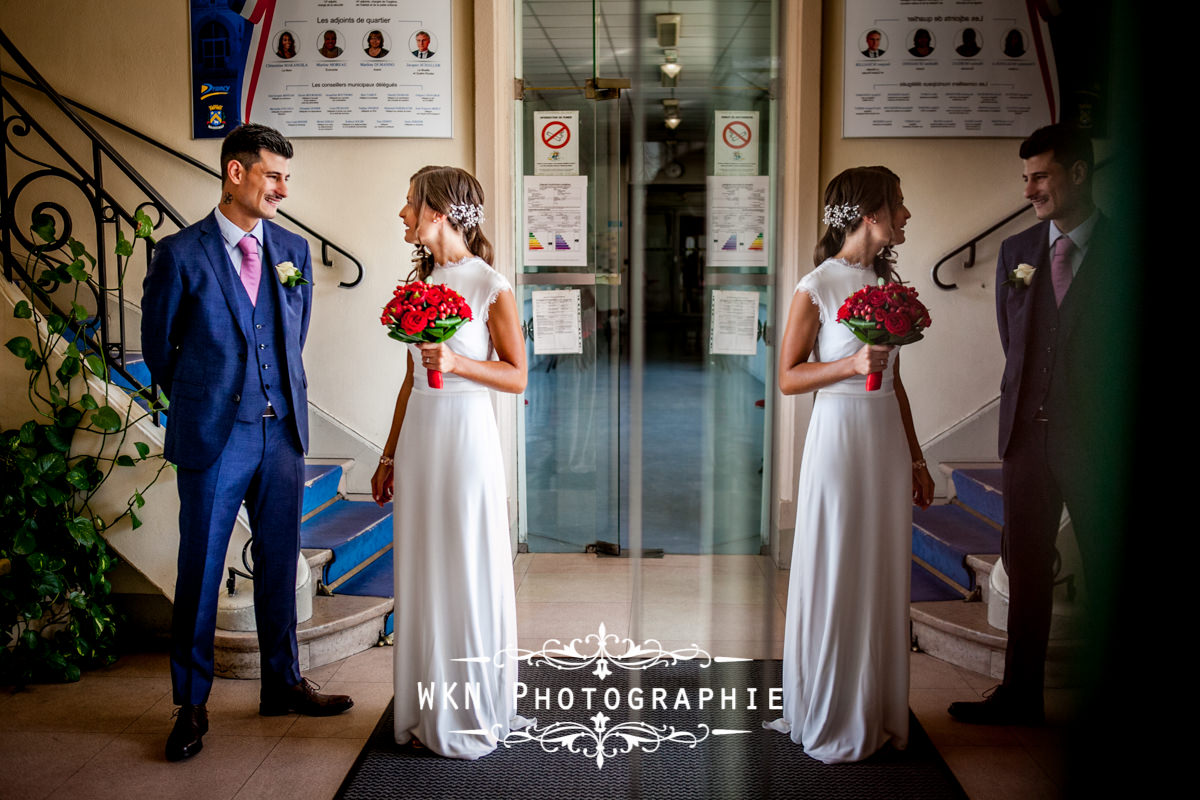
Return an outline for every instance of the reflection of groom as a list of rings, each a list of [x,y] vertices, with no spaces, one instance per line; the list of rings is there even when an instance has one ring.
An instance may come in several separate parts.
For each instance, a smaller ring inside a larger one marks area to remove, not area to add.
[[[353,705],[349,697],[318,694],[300,675],[297,651],[295,594],[307,421],[306,381],[301,355],[311,311],[311,265],[307,242],[269,221],[286,195],[291,144],[273,129],[249,123],[231,132],[222,145],[222,199],[214,213],[158,243],[144,284],[142,338],[145,362],[170,401],[164,456],[176,465],[180,507],[180,539],[171,649],[173,700],[181,707],[166,746],[167,759],[177,761],[199,753],[208,725],[206,703],[213,683],[215,618],[228,545],[239,507],[245,499],[253,534],[254,604],[261,659],[261,715],[285,715],[292,711],[316,715],[338,714]]]
[[[1051,620],[1057,535],[1064,501],[1069,510],[1082,553],[1090,569],[1100,554],[1094,465],[1105,456],[1104,427],[1093,423],[1106,396],[1087,387],[1104,368],[1094,322],[1103,294],[1108,223],[1092,202],[1093,150],[1085,133],[1061,124],[1038,129],[1020,145],[1024,165],[1025,193],[1040,223],[1002,242],[997,273],[997,312],[1000,336],[1006,357],[1000,400],[999,452],[1003,460],[1004,525],[1001,550],[1010,585],[1007,651],[1003,683],[983,702],[954,702],[948,711],[960,721],[989,724],[1038,724],[1042,719],[1044,664]],[[1014,273],[1020,264],[1034,269],[1028,280]]]

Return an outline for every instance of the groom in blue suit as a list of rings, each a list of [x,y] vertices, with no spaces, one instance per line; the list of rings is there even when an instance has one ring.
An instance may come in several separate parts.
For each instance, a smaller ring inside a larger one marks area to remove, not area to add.
[[[181,708],[166,747],[167,760],[178,761],[199,753],[208,725],[206,702],[212,687],[216,612],[228,545],[239,507],[246,502],[253,535],[254,601],[261,660],[261,715],[337,714],[353,706],[350,697],[320,694],[300,675],[297,649],[295,596],[305,452],[308,440],[306,378],[301,357],[311,313],[311,261],[306,241],[271,222],[286,195],[292,146],[280,133],[264,126],[246,123],[229,134],[221,147],[222,189],[220,204],[205,219],[157,243],[144,285],[142,331],[144,357],[153,378],[170,400],[164,456],[176,465],[180,505],[180,544],[171,647],[172,698]]]
[[[1088,572],[1110,565],[1100,508],[1104,497],[1117,494],[1121,487],[1109,486],[1101,462],[1115,450],[1114,426],[1105,424],[1105,404],[1112,402],[1112,386],[1100,386],[1112,362],[1104,350],[1105,330],[1121,317],[1110,277],[1111,225],[1092,201],[1093,148],[1086,132],[1058,123],[1037,130],[1021,144],[1026,196],[1040,223],[1002,242],[996,278],[996,303],[999,332],[1006,359],[1000,398],[999,453],[1003,461],[1004,522],[1001,551],[1010,586],[1008,632],[1004,681],[982,702],[953,702],[948,712],[959,721],[986,724],[1040,724],[1043,720],[1043,676],[1053,603],[1057,536],[1064,503],[1069,511]]]

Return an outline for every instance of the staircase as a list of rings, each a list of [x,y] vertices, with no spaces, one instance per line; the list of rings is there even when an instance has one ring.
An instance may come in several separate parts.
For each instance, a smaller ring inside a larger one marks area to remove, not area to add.
[[[343,489],[345,469],[350,463],[309,463],[306,468],[300,548],[314,576],[321,576],[312,582],[312,617],[298,625],[297,636],[301,670],[320,666],[386,642],[392,630],[393,591],[392,574],[392,504],[380,507],[372,501],[346,499]],[[224,678],[257,678],[260,670],[257,634],[253,631],[235,631],[218,629],[215,644],[215,673]],[[251,591],[244,584],[238,591]]]
[[[1000,464],[941,465],[952,481],[953,496],[947,504],[913,512],[913,591],[910,614],[914,647],[939,659],[999,679],[1003,677],[1007,633],[1007,576],[998,568],[1004,499],[1001,490]],[[1081,645],[1077,638],[1079,608],[1063,585],[1056,588],[1054,613],[1046,667],[1047,686],[1064,685],[1071,681],[1069,663]]]

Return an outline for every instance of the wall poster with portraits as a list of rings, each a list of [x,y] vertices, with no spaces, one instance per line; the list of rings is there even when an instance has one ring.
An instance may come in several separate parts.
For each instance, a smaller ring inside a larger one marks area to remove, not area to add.
[[[844,36],[845,62],[843,102],[843,137],[1025,137],[1038,127],[1057,121],[1061,100],[1050,27],[1037,11],[1038,4],[1013,0],[847,0]]]
[[[451,3],[421,0],[190,0],[193,138],[221,138],[244,120],[276,127],[288,137],[383,137],[448,138],[452,136],[452,62]]]

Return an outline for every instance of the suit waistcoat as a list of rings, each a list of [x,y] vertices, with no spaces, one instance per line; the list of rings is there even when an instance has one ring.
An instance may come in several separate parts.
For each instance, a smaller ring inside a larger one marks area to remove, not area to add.
[[[264,254],[262,274],[258,289],[257,303],[252,305],[245,291],[238,293],[238,314],[252,323],[248,326],[252,334],[237,420],[242,421],[253,421],[261,418],[268,405],[272,406],[277,416],[282,419],[290,413],[289,391],[285,350],[280,312],[274,281],[274,271],[267,267],[268,260]]]
[[[1030,324],[1028,328],[1020,396],[1017,411],[1017,422],[1029,421],[1046,403],[1050,390],[1060,349],[1059,345],[1060,317],[1048,272],[1041,279],[1034,281]]]

